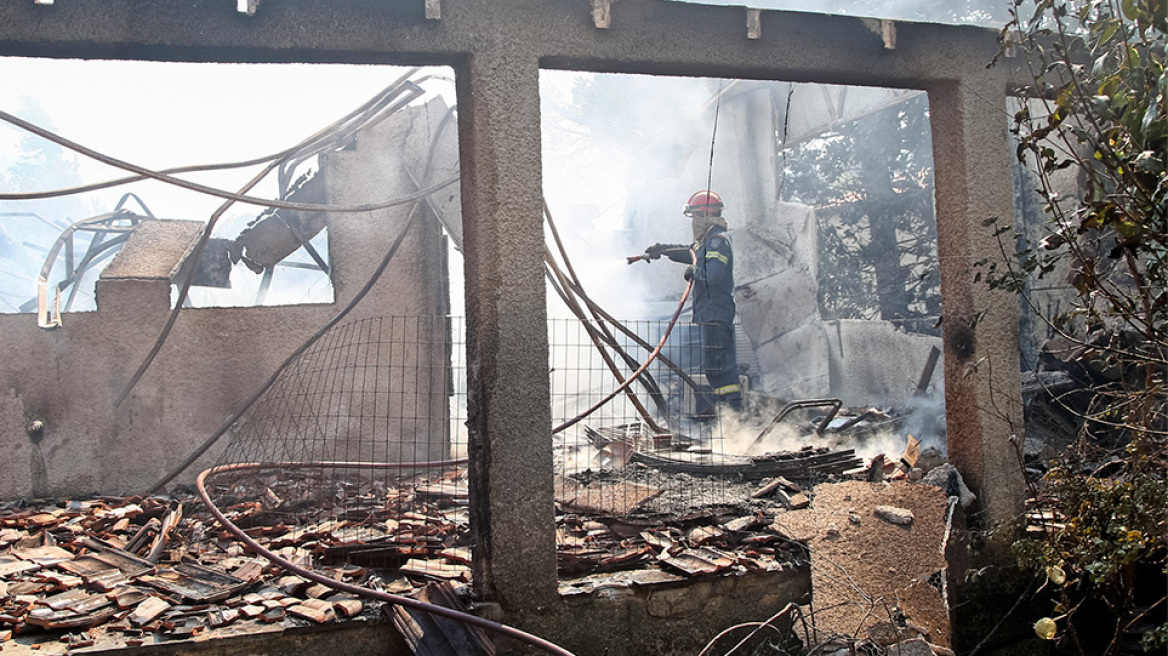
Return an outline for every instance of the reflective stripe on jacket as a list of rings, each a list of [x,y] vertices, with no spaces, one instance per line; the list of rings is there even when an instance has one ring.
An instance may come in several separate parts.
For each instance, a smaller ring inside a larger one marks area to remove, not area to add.
[[[699,244],[695,244],[697,263],[694,271],[693,308],[693,319],[695,323],[718,322],[732,326],[735,315],[733,266],[733,255],[729,238],[720,226],[712,226]]]

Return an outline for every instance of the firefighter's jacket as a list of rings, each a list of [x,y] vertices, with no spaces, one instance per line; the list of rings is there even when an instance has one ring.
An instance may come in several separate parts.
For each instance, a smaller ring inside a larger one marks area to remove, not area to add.
[[[733,324],[736,310],[734,299],[733,254],[728,236],[720,226],[711,226],[701,241],[693,245],[697,260],[692,272],[693,278],[693,322],[698,323],[719,323],[728,327]],[[670,250],[665,253],[671,260],[687,264],[692,264],[688,250]]]

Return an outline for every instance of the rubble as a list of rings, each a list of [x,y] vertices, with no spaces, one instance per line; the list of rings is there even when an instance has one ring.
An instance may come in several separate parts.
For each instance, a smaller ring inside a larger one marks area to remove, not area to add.
[[[807,542],[811,560],[815,629],[820,636],[869,636],[870,631],[886,645],[921,636],[942,647],[949,646],[949,612],[944,570],[948,567],[943,552],[949,506],[943,493],[933,487],[899,480],[882,482],[852,481],[817,485],[812,491],[811,505],[805,509],[777,514],[773,526],[774,531]],[[880,506],[907,511],[915,518],[911,524],[901,525],[869,520]],[[871,639],[865,641],[877,651],[886,649]]]
[[[954,467],[947,463],[943,463],[929,471],[922,479],[922,483],[939,487],[950,497],[958,497],[963,509],[969,509],[976,500],[976,496],[965,484],[960,472]]]
[[[931,488],[902,481],[873,484],[858,482],[807,487],[808,481],[822,481],[844,463],[854,470],[853,454],[812,447],[793,453],[774,453],[751,460],[786,467],[728,479],[665,469],[634,459],[620,471],[587,471],[556,479],[557,560],[567,600],[586,589],[601,597],[626,589],[603,581],[674,584],[695,577],[726,577],[752,573],[776,573],[805,566],[815,553],[856,544],[856,533],[876,536],[875,543],[893,543],[869,512],[895,523],[932,554],[918,563],[897,562],[893,567],[897,604],[927,631],[930,642],[946,643],[948,632],[936,595],[917,569],[940,570],[933,533],[945,525],[919,497],[942,496]],[[142,645],[275,627],[331,623],[381,612],[382,603],[362,600],[291,574],[251,555],[203,512],[200,504],[180,497],[101,497],[56,502],[0,504],[0,629],[19,639],[38,632],[50,639],[68,635],[69,646],[94,640],[100,648]],[[464,469],[433,476],[404,475],[397,481],[342,476],[309,467],[220,476],[210,489],[217,506],[240,528],[282,557],[335,579],[400,594],[457,597],[470,581],[469,493]],[[430,630],[409,614],[395,619],[405,631]],[[898,491],[874,505],[866,495],[878,488]],[[860,485],[842,502],[833,491],[841,485]],[[822,516],[825,521],[805,522],[807,516]],[[824,516],[826,507],[842,511]]]
[[[205,514],[193,498],[133,496],[35,503],[21,501],[0,504],[0,628],[17,637],[37,633],[91,636],[67,643],[74,646],[92,638],[102,649],[257,630],[262,626],[331,623],[379,611],[381,604],[365,602],[281,570],[249,554]],[[314,470],[255,473],[216,481],[212,492],[220,509],[248,534],[283,557],[340,580],[378,587],[397,594],[417,595],[429,582],[442,581],[456,593],[471,579],[465,471],[451,471],[432,479],[403,480],[399,487],[367,480],[326,479]],[[755,483],[739,483],[742,503],[732,507],[653,510],[651,504],[661,500],[663,481],[700,488],[702,479],[634,466],[638,480],[618,480],[601,473],[562,481],[559,497],[557,556],[565,576],[628,571],[683,578],[731,573],[780,571],[805,558],[804,546],[773,529],[774,516],[786,511],[776,499],[750,499]],[[798,485],[780,478],[783,494]]]
[[[250,556],[204,514],[185,512],[177,499],[161,497],[100,497],[82,500],[34,502],[19,501],[0,504],[0,641],[28,635],[39,649],[36,633],[58,634],[69,649],[96,644],[106,649],[203,636],[216,630],[251,631],[264,624],[323,623],[358,617],[370,609],[364,601],[285,573],[262,560]],[[368,559],[374,550],[400,566],[397,593],[410,593],[434,577],[469,580],[469,554],[461,538],[466,521],[432,505],[416,503],[389,516],[373,513],[360,520],[323,519],[337,504],[318,504],[313,510],[298,508],[305,524],[297,525],[286,512],[291,505],[304,504],[302,480],[280,482],[268,476],[258,502],[245,501],[250,483],[239,481],[225,493],[225,510],[263,543],[290,559],[316,565],[317,570],[347,582],[374,582],[379,575],[363,567],[328,562],[342,553]],[[438,481],[423,494],[438,506],[466,499],[450,481]],[[354,493],[339,514],[359,514],[368,499]],[[402,506],[402,490],[390,490],[384,493]],[[187,508],[199,508],[192,499],[182,499]],[[465,508],[452,511],[465,517]]]
[[[915,518],[911,510],[890,506],[876,506],[873,511],[876,516],[893,524],[907,526],[912,524]]]

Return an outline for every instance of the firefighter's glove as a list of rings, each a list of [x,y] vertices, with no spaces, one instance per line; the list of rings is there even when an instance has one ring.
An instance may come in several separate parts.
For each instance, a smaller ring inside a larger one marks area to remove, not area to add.
[[[695,266],[688,266],[685,270],[684,275],[683,273],[684,280],[688,282],[693,280],[695,273]]]
[[[645,256],[651,260],[659,259],[666,251],[676,248],[676,245],[657,243],[645,249]]]

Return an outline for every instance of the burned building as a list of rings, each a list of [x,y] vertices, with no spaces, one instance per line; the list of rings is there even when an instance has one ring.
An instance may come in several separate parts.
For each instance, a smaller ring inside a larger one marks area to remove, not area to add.
[[[1007,519],[1020,508],[1021,471],[1002,445],[1021,423],[1008,401],[1018,398],[1017,311],[1013,299],[975,283],[972,263],[997,254],[985,218],[1013,216],[1005,121],[1006,71],[984,67],[998,49],[992,30],[641,0],[570,2],[435,0],[381,4],[247,3],[254,16],[200,3],[183,7],[62,1],[56,4],[10,3],[0,10],[0,52],[7,55],[218,61],[329,61],[451,65],[457,78],[461,225],[466,277],[469,489],[477,599],[511,621],[565,636],[577,645],[590,641],[575,612],[564,609],[558,588],[549,382],[538,77],[541,69],[712,76],[922,89],[929,94],[935,160],[945,385],[950,459],[964,471],[992,519]],[[147,270],[135,268],[99,283],[99,312],[74,319],[75,328],[43,334],[21,317],[4,317],[7,362],[2,415],[9,463],[0,473],[6,495],[40,495],[76,490],[112,491],[147,486],[178,462],[276,369],[289,346],[301,342],[336,312],[333,306],[185,311],[159,360],[121,406],[112,403],[157,335],[169,310],[171,277],[194,237],[190,232],[167,249],[169,260]],[[386,210],[384,222],[341,214],[328,220],[337,307],[350,300],[396,234],[383,226],[405,221],[405,209]],[[389,306],[414,315],[443,314],[441,281],[428,277],[417,261],[440,256],[437,227],[410,235],[412,259],[395,260],[391,274],[411,285],[376,288],[358,311],[382,315]],[[368,198],[369,189],[337,186],[329,195],[351,202]],[[424,183],[397,175],[386,187],[408,193]],[[636,602],[627,598],[619,610],[601,607],[624,624]],[[692,622],[685,613],[665,618],[670,631]],[[611,643],[638,645],[630,627]],[[336,158],[378,158],[359,147]],[[402,288],[424,291],[405,299],[396,296]]]

